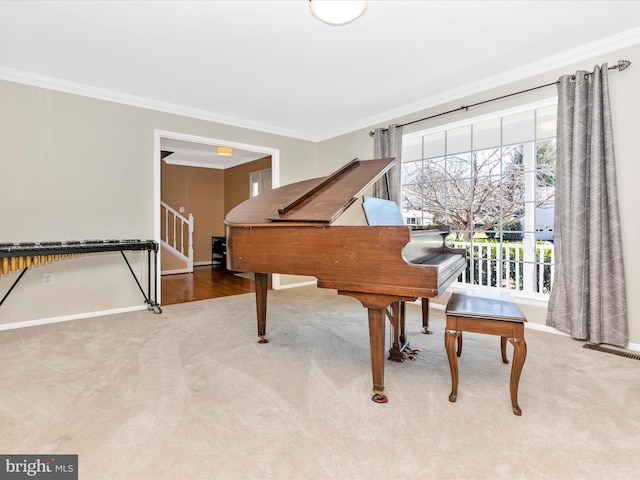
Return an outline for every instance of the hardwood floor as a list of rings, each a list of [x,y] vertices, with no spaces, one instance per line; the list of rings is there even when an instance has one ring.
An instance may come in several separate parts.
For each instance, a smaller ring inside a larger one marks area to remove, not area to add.
[[[162,275],[161,280],[161,302],[162,306],[187,302],[254,292],[255,284],[253,279],[237,275],[221,266],[195,266],[193,274],[184,274]]]

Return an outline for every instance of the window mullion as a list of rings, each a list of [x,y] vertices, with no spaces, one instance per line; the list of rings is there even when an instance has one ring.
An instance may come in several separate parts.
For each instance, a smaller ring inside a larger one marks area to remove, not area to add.
[[[415,134],[410,134],[412,161],[416,161],[415,167],[406,166],[414,184],[406,183],[406,208],[420,208],[413,216],[421,218],[421,224],[431,221],[444,222],[452,228],[460,247],[466,246],[469,256],[468,267],[464,274],[466,283],[521,290],[529,293],[548,292],[553,265],[552,224],[544,229],[552,233],[545,239],[551,242],[539,255],[537,251],[537,207],[552,211],[554,190],[553,172],[555,157],[552,144],[538,147],[538,136],[553,143],[553,125],[547,125],[553,118],[553,110],[546,104],[538,115],[537,107],[496,116],[492,119],[482,118],[464,125],[460,123],[420,132],[422,158],[419,165]]]

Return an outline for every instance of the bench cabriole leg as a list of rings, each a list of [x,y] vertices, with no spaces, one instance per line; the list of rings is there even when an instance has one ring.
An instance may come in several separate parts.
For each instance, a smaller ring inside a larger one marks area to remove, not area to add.
[[[503,336],[502,335],[500,339],[501,345],[501,352],[503,363],[508,364],[509,362],[506,355],[506,348],[507,338]]]
[[[445,330],[445,347],[449,361],[452,381],[452,389],[449,398],[449,402],[455,402],[457,397],[458,381],[458,369],[455,345],[457,339],[461,341],[461,332],[454,330]]]
[[[509,338],[509,342],[513,345],[514,349],[513,359],[510,382],[510,389],[513,412],[516,416],[521,416],[521,410],[518,404],[517,398],[520,375],[526,358],[527,348],[524,338]]]

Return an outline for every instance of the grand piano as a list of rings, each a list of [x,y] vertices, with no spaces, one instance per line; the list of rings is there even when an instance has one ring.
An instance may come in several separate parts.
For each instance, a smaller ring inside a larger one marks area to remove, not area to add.
[[[440,296],[466,267],[465,250],[447,248],[444,243],[448,228],[439,227],[416,230],[388,219],[385,209],[397,207],[394,202],[375,200],[370,197],[365,201],[374,184],[394,165],[395,159],[354,160],[329,176],[290,184],[267,192],[246,201],[231,210],[224,219],[227,229],[227,269],[234,271],[255,273],[258,338],[260,343],[267,343],[266,332],[268,275],[272,273],[301,275],[316,277],[318,287],[338,290],[338,294],[354,297],[368,310],[371,362],[373,381],[373,401],[385,404],[388,400],[384,392],[385,323],[388,317],[394,328],[394,344],[391,355],[401,358],[403,349],[412,352],[404,335],[404,302]]]

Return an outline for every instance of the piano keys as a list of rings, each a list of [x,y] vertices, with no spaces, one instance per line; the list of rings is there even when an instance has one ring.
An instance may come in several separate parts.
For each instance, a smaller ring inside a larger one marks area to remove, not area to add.
[[[225,220],[227,228],[227,266],[229,270],[255,273],[257,320],[259,342],[266,343],[267,294],[268,275],[272,273],[302,275],[316,277],[318,287],[334,289],[340,294],[356,298],[368,311],[373,387],[373,401],[384,404],[388,400],[384,392],[384,372],[385,322],[389,305],[397,307],[408,301],[441,295],[467,265],[464,254],[455,251],[435,253],[425,244],[436,244],[430,240],[421,246],[413,245],[411,227],[404,225],[369,225],[363,211],[363,198],[377,180],[393,166],[395,159],[354,160],[328,177],[303,181],[275,189],[243,202],[228,213]]]

